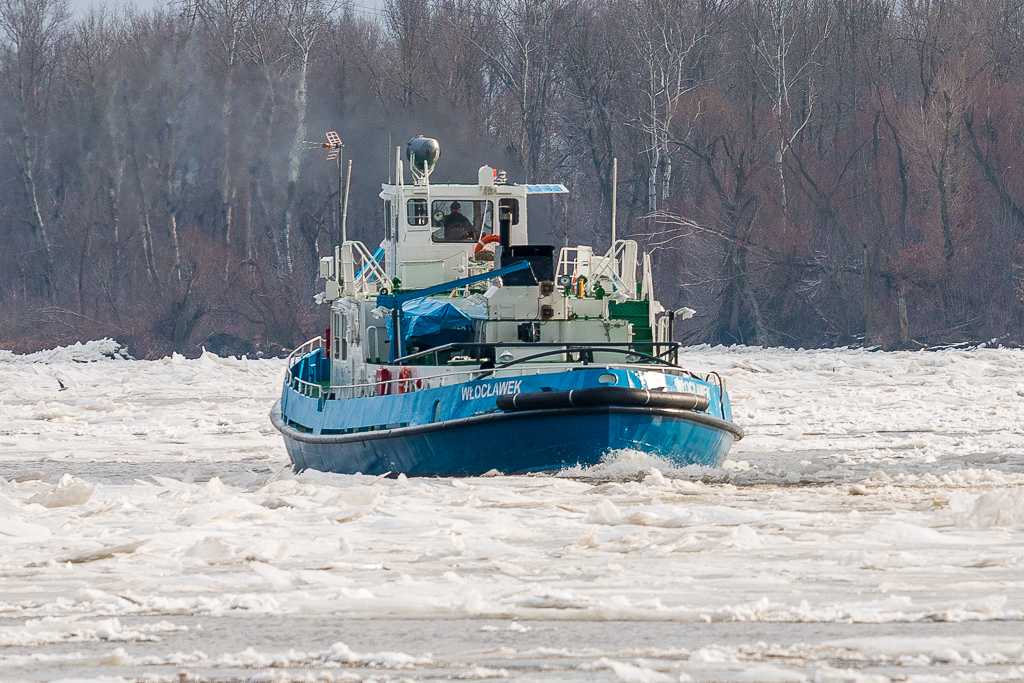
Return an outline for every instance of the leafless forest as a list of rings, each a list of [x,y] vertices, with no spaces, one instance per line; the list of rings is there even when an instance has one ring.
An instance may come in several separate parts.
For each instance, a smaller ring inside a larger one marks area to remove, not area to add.
[[[349,232],[371,245],[383,235],[378,190],[396,146],[420,132],[442,141],[439,180],[471,180],[482,162],[507,169],[513,181],[564,182],[574,191],[531,212],[537,240],[608,247],[613,158],[619,158],[619,232],[654,250],[661,299],[668,305],[694,307],[699,315],[677,331],[685,341],[803,346],[862,344],[893,348],[994,339],[1017,344],[1024,328],[1024,8],[1006,0],[391,0],[380,11],[322,0],[190,0],[151,11],[97,10],[72,16],[64,0],[0,0],[1,126],[0,348],[29,349],[105,335],[121,340],[139,358],[208,348],[223,353],[275,353],[319,332],[325,317],[312,303],[316,262],[337,241],[338,171],[312,144],[337,129],[354,164]]]

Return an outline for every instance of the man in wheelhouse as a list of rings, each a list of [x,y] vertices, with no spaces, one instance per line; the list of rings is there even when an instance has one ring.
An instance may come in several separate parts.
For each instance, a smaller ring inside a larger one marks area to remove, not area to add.
[[[473,223],[466,216],[461,213],[461,204],[457,201],[453,201],[450,206],[450,213],[444,216],[441,220],[441,224],[444,231],[444,237],[445,241],[463,241],[475,239]]]

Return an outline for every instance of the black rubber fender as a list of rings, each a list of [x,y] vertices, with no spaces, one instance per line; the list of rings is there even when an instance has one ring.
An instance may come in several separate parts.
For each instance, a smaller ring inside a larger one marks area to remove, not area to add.
[[[659,391],[650,391],[645,389],[621,387],[597,387],[586,389],[563,391],[524,392],[499,396],[497,400],[497,407],[503,411],[522,411],[567,408],[573,407],[577,408],[611,406],[641,406],[681,410],[704,411],[709,407],[709,398],[690,393]]]

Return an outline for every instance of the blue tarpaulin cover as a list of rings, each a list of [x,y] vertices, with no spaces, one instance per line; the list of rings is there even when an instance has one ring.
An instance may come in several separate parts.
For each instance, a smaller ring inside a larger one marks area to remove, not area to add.
[[[423,298],[405,302],[402,307],[403,311],[402,328],[406,339],[417,337],[421,338],[440,334],[444,331],[453,330],[467,330],[472,324],[472,318],[467,314],[452,304],[435,299]],[[389,316],[387,322],[389,337],[392,333],[392,322]]]

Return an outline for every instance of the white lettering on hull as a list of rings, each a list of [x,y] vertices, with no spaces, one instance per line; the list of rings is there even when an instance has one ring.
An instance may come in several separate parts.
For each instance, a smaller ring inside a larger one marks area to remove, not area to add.
[[[710,388],[706,385],[684,380],[678,383],[678,391],[702,396],[710,400]]]
[[[522,380],[508,380],[462,387],[461,396],[463,401],[492,397],[508,394],[519,393]]]

